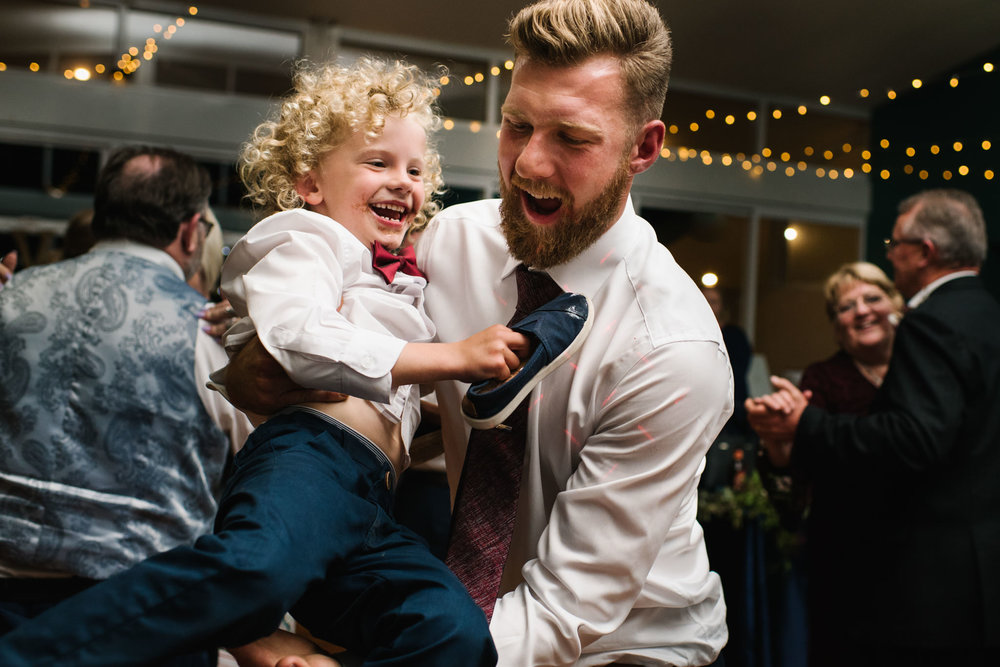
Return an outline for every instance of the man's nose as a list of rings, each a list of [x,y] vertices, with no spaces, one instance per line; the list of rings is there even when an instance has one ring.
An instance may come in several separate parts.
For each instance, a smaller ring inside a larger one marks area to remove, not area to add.
[[[541,180],[549,178],[554,174],[554,165],[551,154],[542,138],[536,134],[529,138],[518,155],[515,165],[515,169],[518,175],[528,180]]]

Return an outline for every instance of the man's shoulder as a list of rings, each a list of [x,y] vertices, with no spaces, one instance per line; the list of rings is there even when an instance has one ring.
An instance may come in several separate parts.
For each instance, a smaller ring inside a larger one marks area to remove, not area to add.
[[[417,243],[418,264],[423,268],[438,261],[452,262],[460,254],[474,261],[485,254],[506,260],[507,254],[507,245],[500,228],[499,199],[469,202],[453,205],[436,215],[429,224],[426,231]],[[437,249],[446,249],[443,254],[438,254]]]
[[[448,207],[436,215],[429,225],[433,227],[460,225],[464,227],[471,227],[483,229],[498,229],[500,222],[500,199],[485,199],[475,201],[456,204]]]
[[[681,341],[709,341],[722,344],[722,334],[718,323],[699,288],[663,245],[654,242],[639,249],[626,259],[628,277],[632,284],[636,302],[649,330],[652,345],[657,345]]]

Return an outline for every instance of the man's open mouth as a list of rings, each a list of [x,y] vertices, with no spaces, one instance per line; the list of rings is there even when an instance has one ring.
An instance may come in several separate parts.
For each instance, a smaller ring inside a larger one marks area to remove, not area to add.
[[[549,215],[557,211],[562,206],[562,199],[557,197],[537,197],[522,189],[523,199],[527,208],[540,215]]]

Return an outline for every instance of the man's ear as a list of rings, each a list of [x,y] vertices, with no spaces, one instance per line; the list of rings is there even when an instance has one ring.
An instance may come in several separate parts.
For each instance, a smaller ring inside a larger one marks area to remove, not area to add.
[[[928,238],[924,238],[921,243],[918,249],[920,253],[919,263],[922,267],[928,265],[935,266],[939,264],[939,252],[937,247],[933,240]]]
[[[319,205],[324,199],[316,180],[313,171],[309,171],[306,175],[302,176],[296,181],[295,190],[307,205],[314,206]]]
[[[179,231],[181,243],[184,250],[188,255],[192,255],[198,250],[200,241],[199,236],[199,227],[202,217],[202,213],[198,212],[182,223]]]
[[[629,159],[629,166],[632,174],[636,175],[645,171],[651,167],[659,157],[666,131],[664,123],[659,120],[652,120],[643,125],[636,137]]]

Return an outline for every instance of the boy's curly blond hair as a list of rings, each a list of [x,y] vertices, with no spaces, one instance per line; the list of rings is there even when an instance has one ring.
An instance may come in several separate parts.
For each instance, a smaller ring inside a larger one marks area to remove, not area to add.
[[[295,188],[297,182],[317,165],[328,151],[344,142],[354,131],[362,131],[372,138],[382,131],[387,116],[409,116],[425,129],[428,137],[423,178],[425,201],[409,231],[419,231],[441,207],[433,198],[443,190],[440,156],[432,137],[442,124],[435,105],[437,94],[435,81],[415,66],[365,57],[350,66],[328,64],[312,67],[300,62],[293,79],[294,91],[284,99],[276,120],[270,120],[259,125],[241,151],[239,172],[248,192],[247,197],[267,215],[305,205]]]

